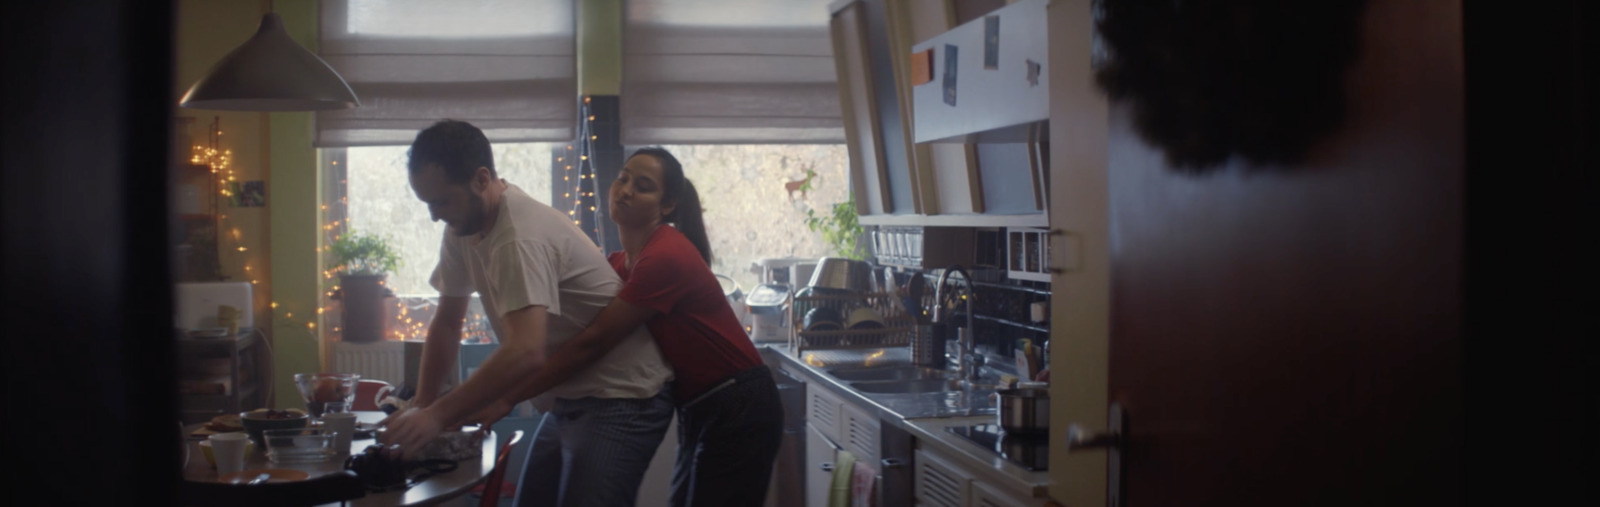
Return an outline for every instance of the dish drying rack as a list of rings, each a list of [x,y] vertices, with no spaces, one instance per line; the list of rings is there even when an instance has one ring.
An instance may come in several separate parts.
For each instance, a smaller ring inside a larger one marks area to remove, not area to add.
[[[866,349],[909,346],[919,328],[917,319],[907,313],[897,294],[889,292],[871,292],[867,293],[795,296],[787,307],[785,317],[790,323],[790,348],[797,356],[804,350],[839,349]],[[846,329],[831,331],[805,331],[803,320],[806,313],[815,308],[831,308],[844,317],[861,307],[871,308],[882,317],[885,327],[869,329]]]

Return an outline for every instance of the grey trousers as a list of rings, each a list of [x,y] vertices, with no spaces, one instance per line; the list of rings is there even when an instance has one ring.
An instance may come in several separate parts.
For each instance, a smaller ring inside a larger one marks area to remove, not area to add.
[[[571,507],[586,506],[634,506],[642,479],[671,422],[674,412],[670,396],[665,391],[650,399],[614,399],[586,398],[573,400],[557,399],[551,411],[545,414],[528,450],[521,481],[516,491],[516,505],[520,507],[551,506]]]

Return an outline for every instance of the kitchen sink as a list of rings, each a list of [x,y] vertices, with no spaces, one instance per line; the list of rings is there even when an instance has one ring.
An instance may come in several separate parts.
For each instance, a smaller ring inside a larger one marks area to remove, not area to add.
[[[852,388],[864,393],[897,394],[908,394],[931,393],[962,390],[960,381],[940,379],[921,379],[915,380],[864,382],[854,382],[850,384]]]
[[[829,374],[837,379],[845,381],[879,381],[902,380],[943,380],[950,374],[945,370],[915,366],[891,366],[889,367],[863,368],[841,368],[830,370]]]
[[[851,382],[848,386],[862,393],[881,394],[918,394],[963,391],[962,381],[940,378],[925,378],[923,379],[872,381],[861,381]],[[971,391],[993,391],[1000,388],[995,379],[986,378],[971,386]]]

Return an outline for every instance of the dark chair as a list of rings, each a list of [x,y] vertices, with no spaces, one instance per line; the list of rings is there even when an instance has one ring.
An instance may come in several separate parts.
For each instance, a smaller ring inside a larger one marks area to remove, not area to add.
[[[525,433],[521,430],[515,430],[496,455],[495,465],[484,484],[479,504],[480,507],[492,507],[498,505],[500,494],[504,482],[509,454],[518,443]]]
[[[307,506],[351,500],[365,496],[367,490],[354,472],[346,470],[301,481],[252,485],[229,484],[214,482],[181,481],[180,490],[181,505],[194,507],[213,506],[240,507],[263,506]]]

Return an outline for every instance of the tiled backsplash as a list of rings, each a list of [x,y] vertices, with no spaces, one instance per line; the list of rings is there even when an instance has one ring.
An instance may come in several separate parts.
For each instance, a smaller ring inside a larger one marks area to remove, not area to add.
[[[978,346],[993,354],[1013,358],[1017,339],[1028,339],[1040,347],[1049,337],[1049,322],[1033,322],[1033,306],[1037,303],[1044,305],[1044,316],[1048,319],[1049,283],[1007,279],[1003,269],[991,267],[971,268],[971,274],[975,278],[976,294],[973,301],[974,323]],[[934,291],[941,269],[923,270],[930,292]],[[954,322],[964,324],[966,317],[958,307],[953,315]],[[904,285],[910,275],[909,270],[897,274],[897,283]],[[965,284],[959,277],[952,277],[948,283],[955,285]]]

